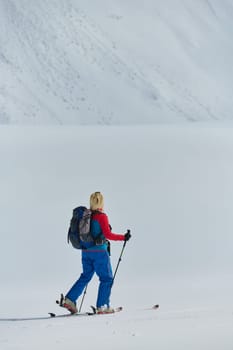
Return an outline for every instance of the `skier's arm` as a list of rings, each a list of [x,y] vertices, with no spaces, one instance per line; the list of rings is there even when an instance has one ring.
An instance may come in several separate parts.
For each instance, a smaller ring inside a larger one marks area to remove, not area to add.
[[[111,232],[107,215],[106,214],[102,214],[101,216],[100,214],[98,219],[102,232],[106,239],[110,240],[119,241],[124,241],[125,239],[125,235],[123,234],[118,234]]]

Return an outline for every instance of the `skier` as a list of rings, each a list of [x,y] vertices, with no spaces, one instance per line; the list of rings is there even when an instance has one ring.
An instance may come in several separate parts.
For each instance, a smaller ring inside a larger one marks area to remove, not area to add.
[[[103,212],[104,200],[102,193],[98,192],[93,192],[90,197],[90,208],[92,211],[92,216],[91,227],[97,234],[101,233],[102,235],[97,244],[86,249],[82,249],[82,263],[83,271],[78,280],[74,284],[65,296],[62,306],[68,309],[72,313],[77,313],[76,301],[92,278],[95,272],[99,278],[99,284],[98,295],[96,305],[96,309],[97,313],[111,313],[115,311],[110,306],[110,297],[113,280],[113,276],[108,247],[108,240],[121,241],[128,241],[131,236],[129,229],[126,234],[116,234],[111,232],[111,226],[109,225],[108,216]]]

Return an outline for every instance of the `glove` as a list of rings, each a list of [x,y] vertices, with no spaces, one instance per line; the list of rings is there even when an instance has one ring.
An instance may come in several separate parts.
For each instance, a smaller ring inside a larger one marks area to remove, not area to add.
[[[125,235],[124,241],[128,241],[131,237],[130,230],[127,230],[127,233]]]

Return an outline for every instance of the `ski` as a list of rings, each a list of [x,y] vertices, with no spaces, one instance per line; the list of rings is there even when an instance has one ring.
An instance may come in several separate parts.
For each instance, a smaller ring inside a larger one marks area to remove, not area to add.
[[[119,312],[123,310],[122,306],[114,308],[114,311],[110,313],[108,312],[104,313],[98,313],[96,312],[96,308],[93,306],[91,306],[92,311],[88,312],[81,312],[73,314],[71,313],[57,314],[50,312],[48,314],[49,316],[28,317],[8,318],[0,318],[0,322],[15,321],[13,322],[22,321],[31,321],[48,320],[54,318],[61,318],[78,317],[95,316],[99,316],[113,314]],[[157,310],[160,306],[156,304],[151,307],[137,310],[145,311],[148,310]]]
[[[88,312],[78,313],[60,314],[51,313],[51,311],[49,314],[51,318],[56,318],[61,317],[59,318],[66,317],[72,317],[89,316],[93,316],[106,315],[113,314],[119,312],[123,310],[123,307],[117,307],[112,310],[114,311],[108,312],[104,312],[104,311],[100,313],[99,312],[97,313],[96,309],[93,305],[92,307],[91,305],[92,311]]]
[[[4,322],[11,321],[9,322],[26,321],[31,321],[48,320],[54,318],[60,318],[81,317],[109,315],[112,314],[119,312],[123,310],[123,307],[116,307],[113,312],[109,313],[97,313],[93,311],[93,310],[89,312],[73,313],[56,314],[52,312],[49,312],[48,315],[50,316],[26,317],[21,317],[15,318],[17,317],[7,318],[0,318],[0,322]]]
[[[88,312],[81,313],[77,313],[61,314],[49,313],[50,317],[68,317],[77,316],[75,317],[82,316],[96,316],[113,314],[119,312],[123,310],[123,307],[121,306],[115,308],[114,307],[112,312],[107,312],[97,313],[96,308],[93,306],[91,306],[92,311]],[[141,310],[156,310],[159,308],[159,304],[156,304],[151,307],[143,309]]]

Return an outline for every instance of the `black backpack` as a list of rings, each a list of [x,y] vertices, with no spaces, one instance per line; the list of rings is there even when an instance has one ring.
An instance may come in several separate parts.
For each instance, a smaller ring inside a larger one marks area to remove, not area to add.
[[[95,245],[102,244],[106,241],[101,233],[94,238],[91,231],[91,227],[92,211],[83,206],[79,206],[73,210],[73,213],[68,232],[68,238],[67,236],[68,243],[71,242],[72,246],[77,249],[85,249],[89,246]]]

